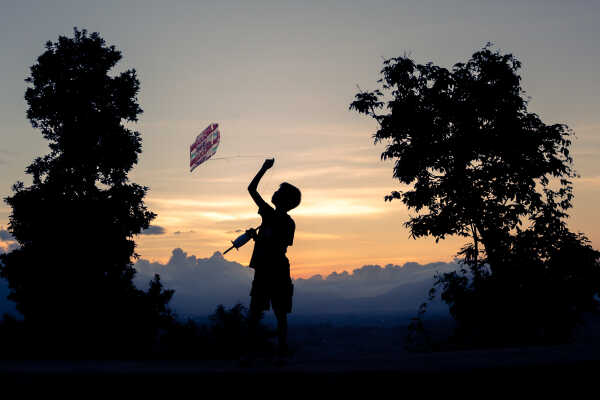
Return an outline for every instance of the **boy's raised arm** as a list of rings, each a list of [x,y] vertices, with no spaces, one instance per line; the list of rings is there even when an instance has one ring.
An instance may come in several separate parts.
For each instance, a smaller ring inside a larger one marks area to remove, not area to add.
[[[267,204],[266,203],[259,194],[257,190],[258,185],[265,172],[273,166],[274,162],[274,158],[272,159],[266,159],[263,164],[261,168],[253,179],[248,186],[248,190],[252,198],[259,208]]]

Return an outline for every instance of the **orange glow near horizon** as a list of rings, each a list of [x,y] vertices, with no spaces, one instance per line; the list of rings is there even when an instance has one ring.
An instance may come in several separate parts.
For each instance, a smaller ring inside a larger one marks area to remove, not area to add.
[[[277,170],[277,160],[274,170],[268,172],[258,189],[264,198],[268,199],[281,180],[288,180],[298,184],[304,194],[301,205],[290,213],[296,223],[295,243],[288,250],[293,276],[306,278],[318,274],[325,276],[333,272],[350,271],[368,264],[386,265],[391,264],[401,265],[407,262],[426,263],[440,261],[450,262],[468,238],[452,237],[437,243],[431,238],[411,239],[404,225],[411,214],[400,201],[384,202],[382,197],[397,186],[390,178],[392,165],[376,160],[372,162],[361,161],[362,165],[353,168],[351,175],[345,175],[345,168],[315,166],[314,169],[306,168],[297,175],[284,160],[285,171]],[[165,228],[165,235],[142,235],[137,237],[138,251],[144,259],[166,263],[174,248],[182,248],[190,257],[207,258],[217,251],[223,252],[243,230],[260,225],[260,218],[245,187],[263,160],[252,160],[244,176],[230,176],[225,189],[176,196],[154,195],[150,192],[146,202],[150,209],[159,214],[153,224]],[[600,191],[600,178],[581,178],[575,185],[576,198],[586,202],[590,196]],[[583,230],[592,240],[596,234],[594,226],[586,225],[586,210],[581,210],[569,221],[574,230]],[[253,246],[251,242],[238,251],[232,250],[225,258],[247,266]],[[328,182],[338,182],[337,187],[327,187]],[[209,187],[214,182],[208,181],[202,187]],[[365,149],[365,152],[373,154],[375,149]],[[229,172],[221,171],[223,177]],[[286,179],[286,175],[297,179]]]

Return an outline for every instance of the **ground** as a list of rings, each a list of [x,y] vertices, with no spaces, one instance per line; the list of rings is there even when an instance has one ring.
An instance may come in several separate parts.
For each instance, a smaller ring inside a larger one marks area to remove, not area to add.
[[[269,382],[270,388],[275,384],[307,392],[316,385],[349,392],[355,388],[379,390],[384,387],[407,388],[433,391],[465,388],[475,382],[484,385],[501,383],[494,390],[507,390],[517,384],[528,383],[531,389],[552,391],[555,385],[574,385],[572,389],[577,390],[586,385],[589,374],[600,370],[600,345],[596,331],[581,331],[573,343],[558,346],[434,352],[415,352],[404,349],[406,329],[401,320],[395,321],[383,318],[361,322],[351,318],[331,322],[324,318],[314,320],[312,324],[300,319],[290,319],[290,344],[294,352],[286,365],[280,366],[270,357],[259,358],[252,367],[244,367],[236,360],[159,361],[147,360],[70,361],[62,360],[0,360],[0,383],[4,386],[12,384],[23,388],[58,387],[107,388],[113,385],[127,383],[133,388],[182,388],[192,385],[199,393],[205,391],[204,385],[219,387],[224,391],[248,391],[259,382]]]

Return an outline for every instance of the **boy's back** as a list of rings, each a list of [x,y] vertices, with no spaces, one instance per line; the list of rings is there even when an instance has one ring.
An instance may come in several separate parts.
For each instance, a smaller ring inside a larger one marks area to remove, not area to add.
[[[295,230],[295,224],[292,218],[286,213],[282,211],[273,209],[269,204],[265,203],[259,206],[258,212],[262,218],[262,223],[259,229],[255,243],[254,250],[250,262],[250,267],[256,269],[264,269],[275,274],[289,272],[289,262],[286,256],[287,247],[293,245],[293,241]]]

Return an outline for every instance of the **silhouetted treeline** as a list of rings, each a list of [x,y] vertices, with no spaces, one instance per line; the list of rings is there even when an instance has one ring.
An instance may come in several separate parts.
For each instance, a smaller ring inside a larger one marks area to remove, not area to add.
[[[158,328],[153,330],[157,334],[149,341],[143,339],[148,336],[141,330],[152,330],[153,326],[141,325],[138,331],[139,336],[127,337],[127,346],[117,349],[111,349],[93,341],[94,337],[85,337],[77,343],[78,347],[76,352],[69,353],[58,347],[63,342],[51,334],[53,326],[46,326],[39,332],[32,331],[25,321],[17,319],[7,313],[0,323],[0,359],[75,358],[126,359],[238,359],[248,350],[248,310],[241,304],[237,304],[229,309],[220,304],[210,317],[208,323],[200,323],[190,318],[182,320],[175,316],[167,321],[163,321]],[[275,356],[274,338],[277,332],[261,323],[256,334],[257,345],[256,349],[258,353],[267,356]]]

